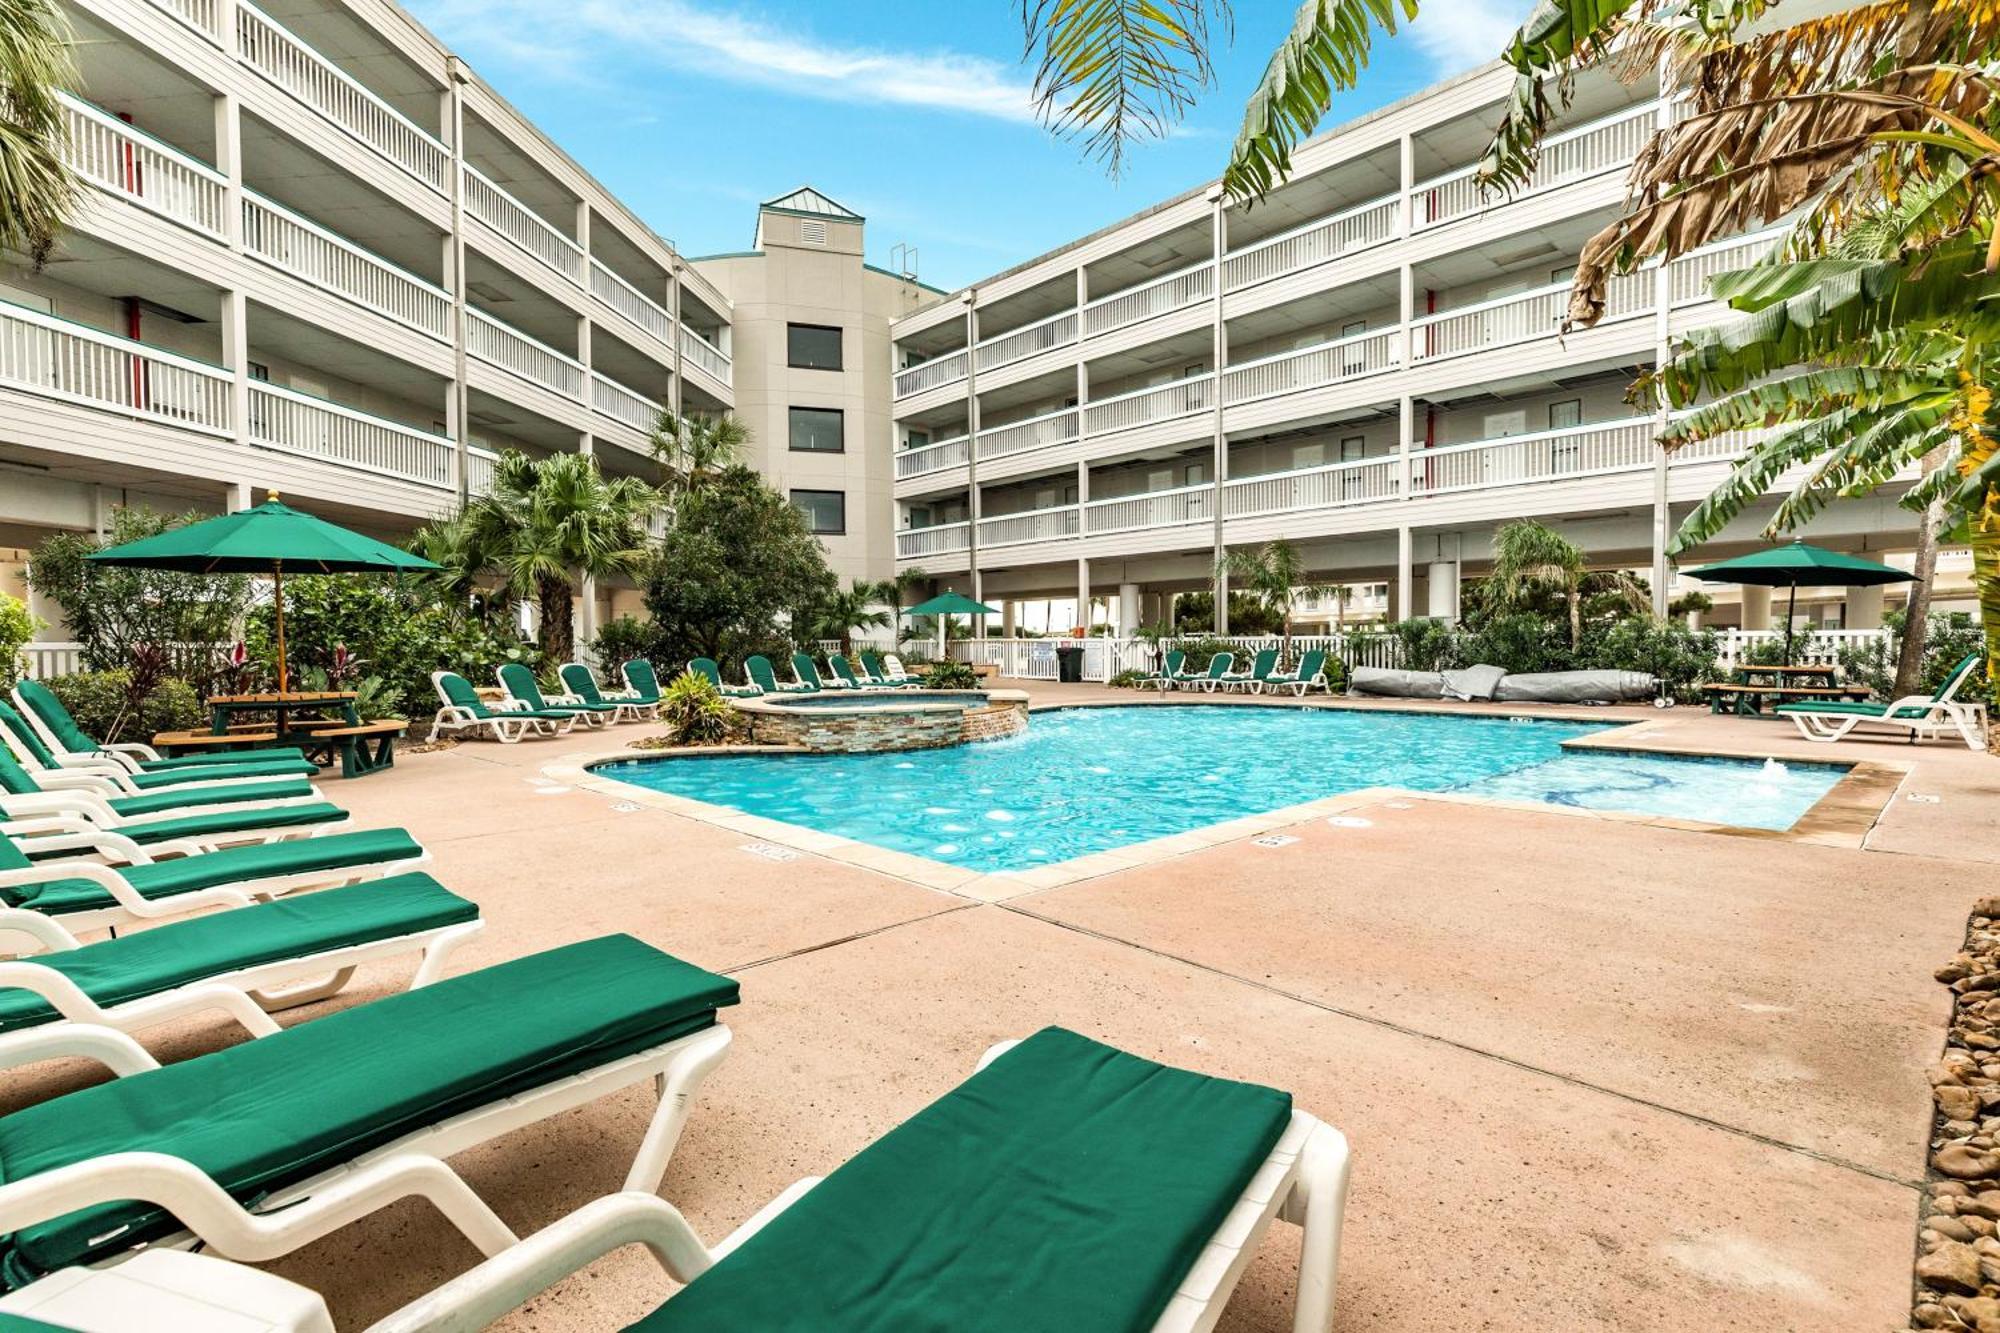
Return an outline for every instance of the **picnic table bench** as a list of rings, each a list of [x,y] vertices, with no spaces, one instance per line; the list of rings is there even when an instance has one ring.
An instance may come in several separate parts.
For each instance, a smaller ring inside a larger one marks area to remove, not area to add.
[[[1781,704],[1798,700],[1823,699],[1848,699],[1865,700],[1872,693],[1866,686],[1836,683],[1837,669],[1830,666],[1803,665],[1799,666],[1747,666],[1737,668],[1730,681],[1709,683],[1698,686],[1707,697],[1713,713],[1731,712],[1741,716],[1760,715],[1766,702]]]
[[[308,755],[324,754],[324,762],[331,764],[337,756],[343,778],[353,778],[394,766],[394,741],[405,734],[410,724],[406,719],[384,719],[379,721],[350,725],[331,725],[318,727],[297,738]]]

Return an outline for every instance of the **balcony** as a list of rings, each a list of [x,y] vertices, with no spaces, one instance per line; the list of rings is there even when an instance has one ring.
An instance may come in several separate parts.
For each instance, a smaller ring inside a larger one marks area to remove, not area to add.
[[[246,191],[243,200],[243,242],[246,252],[318,288],[340,296],[417,331],[446,342],[451,338],[451,294],[360,248],[274,202]]]
[[[469,164],[464,166],[464,203],[467,214],[493,229],[524,253],[570,283],[581,286],[584,280],[585,254],[582,247]]]
[[[1073,442],[1078,438],[1079,414],[1077,408],[1065,408],[1055,412],[980,431],[977,439],[976,456],[982,462]]]
[[[445,489],[452,486],[456,447],[451,439],[380,418],[285,387],[254,382],[249,387],[248,440],[257,446]]]
[[[1054,508],[1033,510],[981,520],[979,526],[979,541],[982,549],[1019,545],[1074,537],[1079,531],[1079,506],[1071,505]]]
[[[1225,371],[1223,392],[1225,404],[1234,405],[1374,375],[1398,366],[1401,335],[1394,330],[1356,335],[1230,367]]]
[[[1191,307],[1209,298],[1213,290],[1213,265],[1204,261],[1199,264],[1091,301],[1084,308],[1084,331],[1087,336],[1097,336],[1159,316]]]
[[[661,405],[594,370],[591,377],[591,407],[598,413],[629,426],[643,434],[649,434],[661,413]]]
[[[1232,292],[1278,277],[1296,273],[1395,238],[1399,230],[1399,198],[1392,194],[1270,238],[1224,257],[1224,290]]]
[[[1526,188],[1511,194],[1491,194],[1478,179],[1476,164],[1421,183],[1412,193],[1412,226],[1418,231],[1474,215],[1534,193],[1610,171],[1628,164],[1651,138],[1657,126],[1658,102],[1652,102],[1553,136],[1543,142],[1537,167]]]
[[[970,437],[962,435],[950,439],[900,451],[895,456],[895,476],[898,481],[964,466],[968,463],[970,455]]]
[[[124,417],[147,420],[227,438],[232,435],[231,408],[232,376],[228,370],[21,307],[0,303],[0,383],[39,396],[102,409]]]
[[[1413,320],[1409,326],[1411,361],[1428,362],[1553,336],[1560,330],[1569,302],[1570,284],[1566,281]],[[1604,315],[1596,327],[1652,311],[1654,300],[1654,267],[1610,279]]]
[[[1445,447],[1412,450],[1408,457],[1410,494],[1420,496],[1577,478],[1653,467],[1660,455],[1652,418],[1638,418]]]
[[[905,560],[966,551],[969,546],[970,524],[965,522],[906,529],[896,532],[897,558]]]
[[[1132,496],[1090,502],[1086,506],[1085,532],[1092,535],[1158,527],[1174,526],[1213,519],[1214,489],[1213,484],[1203,484],[1150,492]]]
[[[68,142],[65,157],[80,177],[106,192],[219,241],[226,240],[228,181],[221,173],[72,95],[59,94]]]
[[[1336,507],[1397,499],[1401,493],[1397,482],[1403,471],[1402,459],[1393,455],[1381,458],[1353,460],[1323,466],[1231,480],[1225,484],[1225,517],[1236,518]]]
[[[673,344],[673,318],[666,310],[593,258],[590,262],[590,286],[593,297],[607,308],[618,314],[635,327],[668,346]]]
[[[152,0],[155,4],[211,38],[219,41],[220,31],[217,0]]]
[[[450,151],[442,142],[399,113],[246,0],[238,0],[236,22],[238,57],[271,81],[440,195],[447,193]],[[194,0],[186,7],[204,11],[212,7],[203,0]],[[169,5],[179,13],[183,6]]]
[[[468,355],[575,401],[582,402],[586,370],[580,362],[522,333],[476,309],[467,307],[466,350]]]
[[[1128,429],[1193,415],[1212,408],[1214,374],[1210,372],[1088,403],[1084,407],[1085,430],[1092,435]]]
[[[976,347],[975,365],[980,372],[994,370],[1022,361],[1046,351],[1073,344],[1077,339],[1077,315],[1075,311],[1065,311],[1030,325],[981,341]]]
[[[966,376],[967,354],[963,349],[904,369],[895,375],[893,384],[894,398],[900,399],[963,380]]]
[[[732,366],[730,357],[693,330],[684,325],[680,329],[682,356],[720,383],[726,385],[731,384]]]

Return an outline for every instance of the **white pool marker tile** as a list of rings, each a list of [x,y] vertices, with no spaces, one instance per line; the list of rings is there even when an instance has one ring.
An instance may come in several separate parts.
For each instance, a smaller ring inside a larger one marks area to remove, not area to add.
[[[1929,804],[1941,804],[1942,797],[1932,794],[1910,793],[1906,799],[1912,803]]]
[[[1374,821],[1358,816],[1339,815],[1330,817],[1325,821],[1329,826],[1339,828],[1367,828],[1372,827]]]
[[[536,788],[536,795],[556,795],[569,793],[573,788],[561,785],[547,785]]]
[[[776,862],[790,862],[796,860],[799,854],[796,849],[763,842],[754,842],[741,845],[740,850]]]
[[[1391,801],[1386,803],[1386,808],[1396,810],[1408,810],[1414,808],[1414,803],[1406,801]]]
[[[624,801],[614,803],[612,807],[613,812],[628,813],[639,811],[642,807],[636,803]]]
[[[1271,848],[1281,848],[1298,842],[1299,838],[1293,835],[1279,834],[1271,834],[1258,837],[1252,840],[1256,846]]]

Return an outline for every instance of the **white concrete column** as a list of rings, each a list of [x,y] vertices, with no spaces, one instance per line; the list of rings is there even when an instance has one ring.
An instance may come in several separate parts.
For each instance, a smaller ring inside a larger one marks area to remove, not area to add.
[[[1414,493],[1412,485],[1415,444],[1414,400],[1407,394],[1398,399],[1399,436],[1396,447],[1398,466],[1396,477],[1397,494],[1404,501],[1411,499]]]
[[[1391,620],[1409,619],[1415,615],[1413,596],[1413,535],[1408,526],[1398,528],[1397,539],[1397,571],[1391,595]]]
[[[1088,557],[1079,557],[1077,563],[1077,572],[1078,586],[1077,597],[1078,607],[1075,619],[1075,623],[1087,632],[1090,625],[1090,609],[1091,587],[1090,564]]]
[[[1414,206],[1413,193],[1415,184],[1414,145],[1412,136],[1405,134],[1399,139],[1399,170],[1400,192],[1398,215],[1399,235],[1406,237],[1414,233]]]
[[[1002,622],[1002,637],[1009,639],[1016,637],[1017,621],[1017,603],[1009,598],[1003,601],[1001,606]]]
[[[1228,444],[1225,428],[1222,383],[1229,356],[1223,299],[1223,275],[1227,244],[1227,215],[1223,194],[1219,189],[1209,196],[1211,208],[1211,261],[1212,375],[1211,384],[1213,448],[1211,509],[1213,513],[1212,560],[1215,567],[1214,600],[1214,625],[1216,634],[1228,634],[1228,577],[1222,566],[1227,553],[1225,526],[1225,488],[1228,478]]]
[[[1881,585],[1849,588],[1846,594],[1843,627],[1849,629],[1879,629],[1882,625],[1885,588]]]
[[[1740,627],[1749,630],[1767,630],[1772,628],[1771,608],[1772,590],[1767,587],[1744,585],[1739,588],[1741,613]]]
[[[232,248],[240,248],[242,243],[242,215],[243,181],[239,102],[234,93],[221,93],[213,98],[216,167],[226,178],[223,224],[223,235]],[[230,14],[233,19],[234,7],[230,6]]]
[[[1427,588],[1427,616],[1436,619],[1455,621],[1459,613],[1459,566],[1456,561],[1438,560],[1427,563],[1425,576]]]
[[[585,646],[597,636],[600,627],[599,608],[599,591],[595,578],[587,575],[582,578],[576,603],[576,617],[573,627],[574,640],[580,657]]]
[[[471,425],[468,405],[467,294],[465,270],[464,131],[463,87],[469,82],[469,74],[457,56],[449,56],[442,126],[451,152],[449,190],[451,209],[451,229],[445,240],[445,274],[452,297],[453,366],[451,393],[455,410],[448,416],[455,428],[455,487],[462,506],[467,497],[468,474],[467,449]]]
[[[111,524],[111,518],[114,502],[106,487],[100,483],[92,483],[91,490],[93,535],[100,542],[104,540],[108,534]]]
[[[1129,582],[1119,584],[1117,631],[1119,638],[1133,638],[1140,624],[1139,613],[1142,593],[1138,584]]]
[[[238,444],[247,443],[249,431],[249,365],[246,296],[240,289],[222,292],[219,319],[223,364],[232,374],[230,393],[230,422],[232,434]]]
[[[226,512],[240,512],[254,507],[255,503],[251,484],[247,482],[236,482],[231,485],[226,502]]]

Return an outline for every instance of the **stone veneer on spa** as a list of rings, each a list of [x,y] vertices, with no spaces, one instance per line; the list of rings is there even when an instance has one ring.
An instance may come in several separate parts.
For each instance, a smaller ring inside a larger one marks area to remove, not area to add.
[[[872,698],[867,706],[799,708],[753,700],[736,704],[750,721],[752,740],[759,745],[781,745],[822,753],[861,753],[936,748],[967,742],[995,740],[1023,733],[1028,725],[1027,696],[1021,691],[998,690],[967,694],[967,707],[952,701],[912,701],[908,707],[896,707]]]

